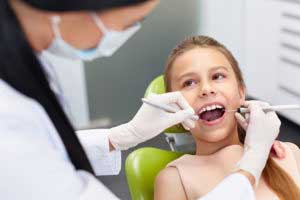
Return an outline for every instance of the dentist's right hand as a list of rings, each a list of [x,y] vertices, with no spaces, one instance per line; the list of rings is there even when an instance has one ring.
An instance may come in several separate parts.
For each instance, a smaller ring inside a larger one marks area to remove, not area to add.
[[[109,139],[114,148],[118,150],[124,150],[134,146],[140,143],[150,139],[158,135],[166,129],[172,126],[177,124],[182,123],[186,129],[194,128],[195,122],[191,118],[195,113],[192,107],[188,103],[180,92],[172,92],[158,95],[154,93],[147,97],[150,101],[171,106],[178,110],[176,113],[171,113],[148,105],[144,103],[139,110],[132,120],[125,124],[112,128],[108,130],[109,134]]]
[[[262,108],[270,106],[269,104],[264,102],[258,101],[248,101],[246,104],[250,110],[249,121],[246,132],[246,136],[244,144],[244,153],[242,158],[238,164],[238,169],[244,170],[252,174],[255,178],[256,185],[258,183],[259,179],[268,159],[271,148],[273,144],[279,133],[279,130],[281,123],[277,115],[274,111],[264,112]]]

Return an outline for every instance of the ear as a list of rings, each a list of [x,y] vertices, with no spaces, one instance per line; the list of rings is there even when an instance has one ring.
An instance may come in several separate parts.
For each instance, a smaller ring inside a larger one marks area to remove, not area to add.
[[[244,86],[240,86],[239,89],[240,102],[240,106],[241,105],[245,103],[246,95],[246,87]]]

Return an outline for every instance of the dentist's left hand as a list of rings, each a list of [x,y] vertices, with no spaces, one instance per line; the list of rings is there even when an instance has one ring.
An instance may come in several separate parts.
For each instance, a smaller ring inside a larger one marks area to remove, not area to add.
[[[160,134],[164,130],[176,124],[183,123],[184,127],[188,129],[194,128],[195,124],[191,118],[195,113],[191,106],[188,103],[180,92],[171,92],[159,95],[155,94],[152,94],[147,98],[153,102],[156,102],[171,106],[177,109],[180,108],[176,113],[171,113],[148,105],[144,103],[131,121],[125,124],[109,129],[109,139],[111,143],[116,149],[120,150],[124,150],[129,148],[135,146],[140,143],[150,139]]]
[[[284,146],[282,145],[280,141],[276,140],[275,141],[272,146],[271,151],[278,159],[284,159],[286,156],[286,152]],[[248,127],[250,118],[250,114],[248,113],[245,114],[245,118],[243,115],[239,113],[235,113],[235,116],[238,122],[242,128],[243,128],[246,132]],[[244,105],[242,106],[248,107],[251,101],[246,101]]]

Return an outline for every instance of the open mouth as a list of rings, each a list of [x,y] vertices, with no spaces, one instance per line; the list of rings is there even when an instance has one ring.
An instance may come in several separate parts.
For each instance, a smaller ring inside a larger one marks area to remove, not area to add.
[[[200,109],[200,111],[198,115],[200,119],[205,121],[210,122],[214,121],[220,118],[224,115],[225,111],[225,107],[223,105],[219,104],[212,104],[207,106],[206,106]]]

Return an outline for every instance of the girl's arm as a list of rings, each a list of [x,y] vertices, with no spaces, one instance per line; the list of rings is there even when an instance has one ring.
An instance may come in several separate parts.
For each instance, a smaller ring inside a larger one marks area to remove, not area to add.
[[[174,167],[167,167],[159,173],[157,177],[156,177],[154,189],[154,200],[187,200],[186,196],[185,191],[181,182],[180,176],[176,168]]]

